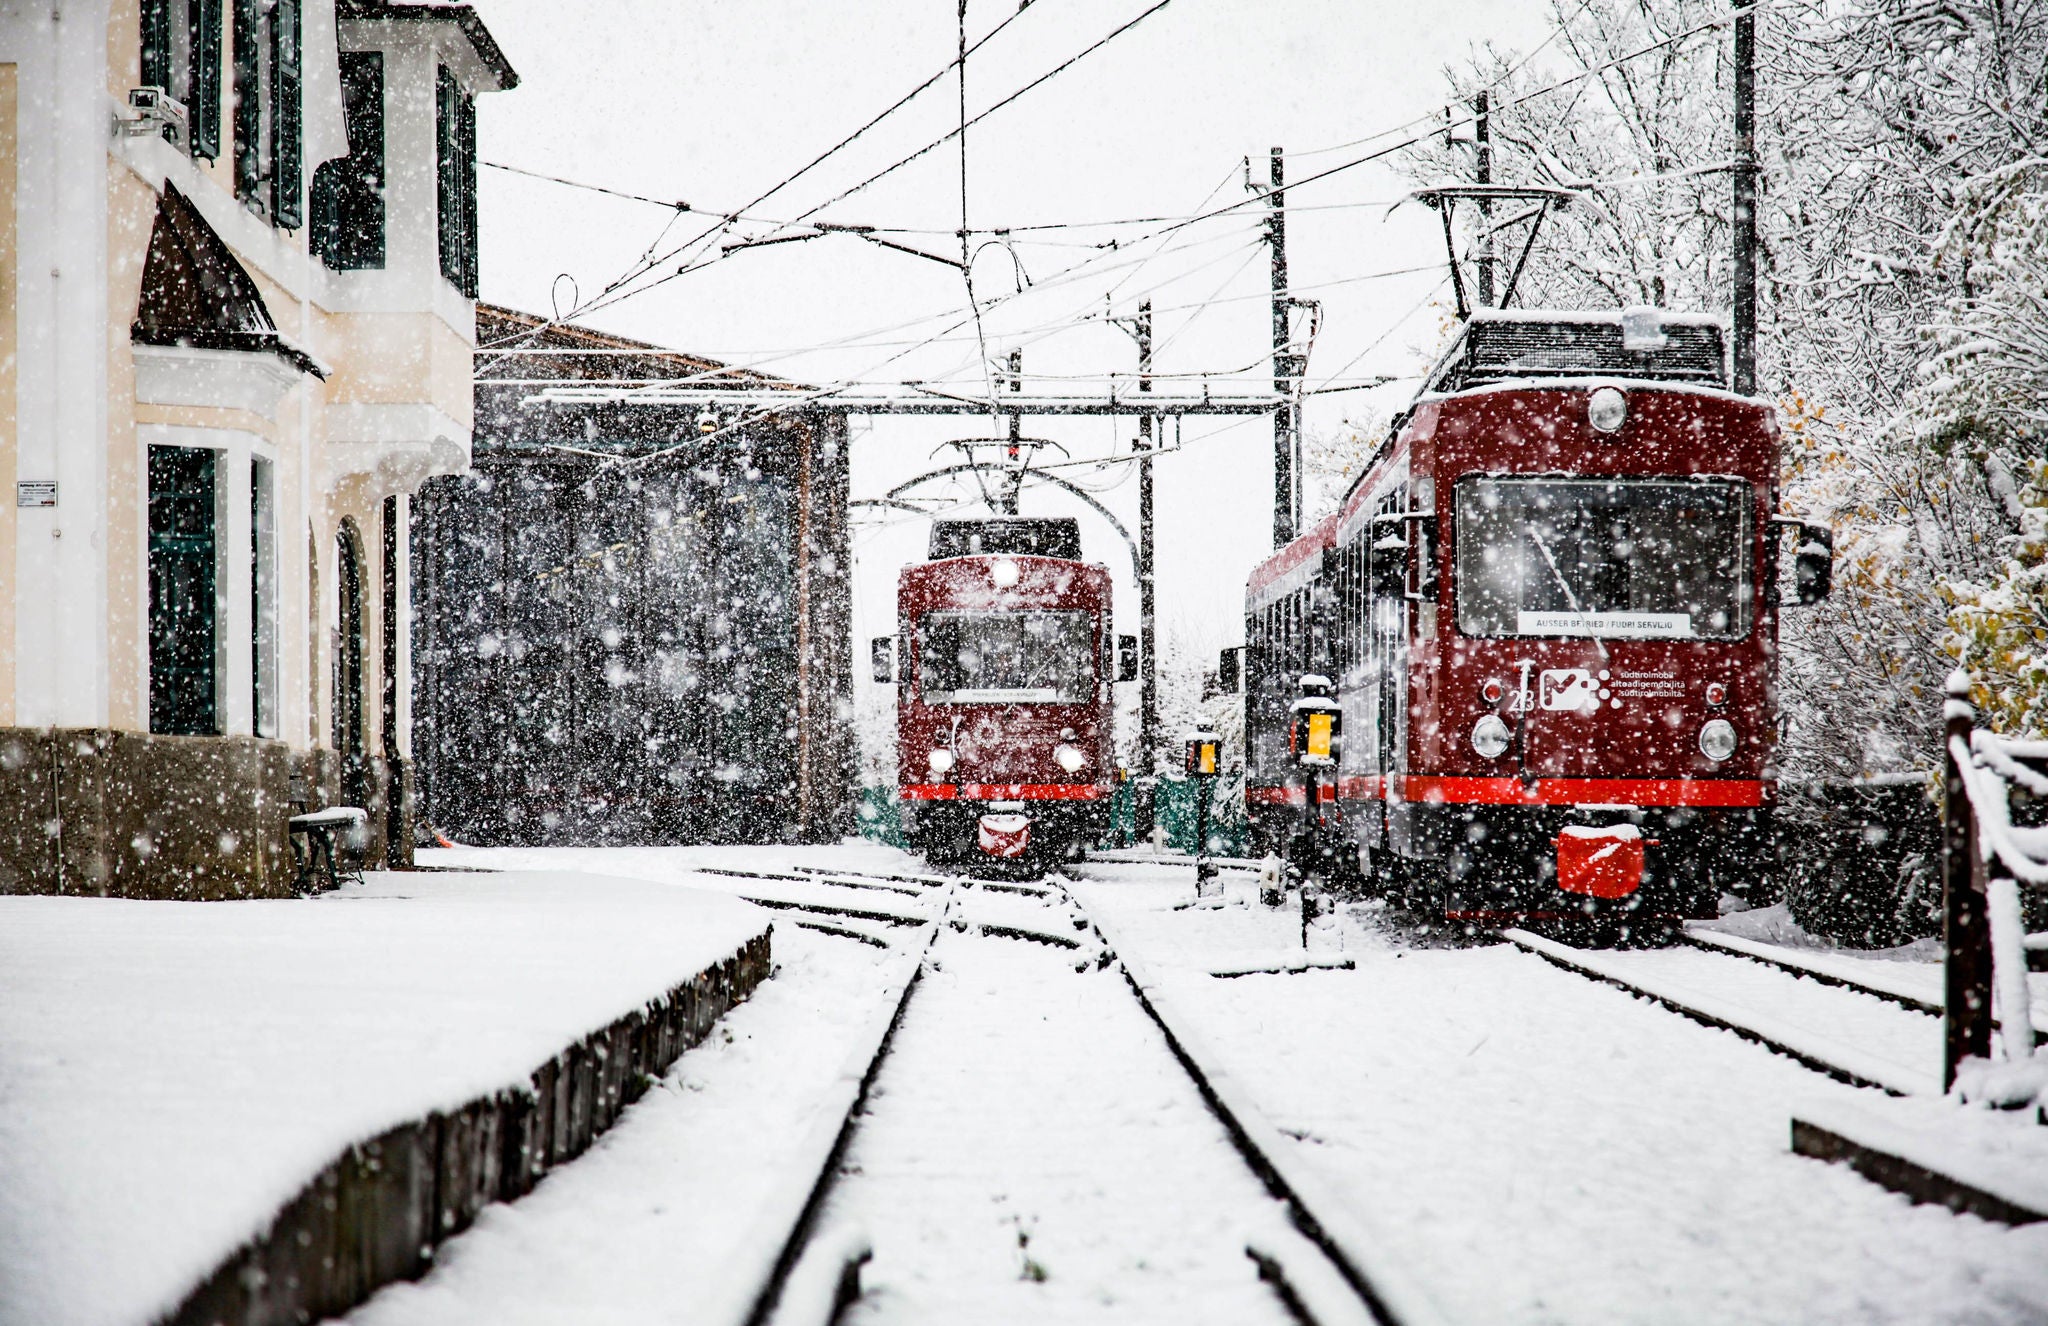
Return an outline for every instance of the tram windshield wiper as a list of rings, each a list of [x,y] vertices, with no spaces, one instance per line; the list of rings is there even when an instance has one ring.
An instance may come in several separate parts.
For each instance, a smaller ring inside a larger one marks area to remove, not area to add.
[[[1562,573],[1551,549],[1543,537],[1539,525],[1532,523],[1527,527],[1529,535],[1542,555],[1549,570],[1565,597],[1569,607],[1574,614],[1583,615],[1583,610],[1575,593]],[[1609,653],[1603,641],[1598,635],[1593,635],[1593,640],[1603,662],[1609,661]]]

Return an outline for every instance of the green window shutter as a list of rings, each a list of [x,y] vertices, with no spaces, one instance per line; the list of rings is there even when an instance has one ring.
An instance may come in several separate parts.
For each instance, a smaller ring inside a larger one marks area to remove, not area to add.
[[[445,277],[459,287],[463,284],[464,258],[462,250],[459,151],[459,85],[445,67],[439,70],[436,92],[436,135],[437,209],[440,270]]]
[[[150,446],[148,456],[148,515],[150,730],[157,733],[204,735],[218,733],[216,650],[216,453],[208,449]]]
[[[459,98],[459,125],[458,164],[460,172],[461,224],[462,251],[464,256],[462,278],[459,285],[466,298],[474,299],[478,296],[479,282],[476,116],[474,97],[464,92]]]
[[[233,19],[233,116],[235,189],[239,200],[265,205],[265,164],[262,151],[263,91],[261,84],[261,45],[263,0],[234,0]]]
[[[314,249],[331,270],[381,269],[385,264],[383,55],[378,52],[341,52],[340,68],[349,151],[347,158],[327,161],[316,168],[311,191],[311,238]]]
[[[304,195],[301,13],[303,0],[274,0],[271,25],[272,50],[270,87],[272,114],[271,150],[272,215],[277,226],[297,230],[304,222]]]
[[[188,112],[192,155],[212,160],[219,156],[221,121],[221,68],[223,53],[223,0],[188,0],[188,20],[190,27],[192,58]],[[151,0],[158,4],[167,4],[169,0]]]
[[[140,80],[142,85],[170,89],[170,0],[142,0],[140,15],[140,31],[141,59]]]

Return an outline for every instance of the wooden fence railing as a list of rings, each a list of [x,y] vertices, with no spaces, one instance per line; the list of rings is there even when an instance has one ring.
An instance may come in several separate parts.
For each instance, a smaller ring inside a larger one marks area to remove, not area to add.
[[[1958,670],[1948,677],[1945,707],[1945,802],[1942,853],[1944,904],[1945,985],[1944,1091],[1962,1086],[1964,1096],[2018,1108],[2048,1096],[2048,1054],[2036,1056],[2028,977],[2030,952],[2048,952],[2048,934],[2028,935],[2025,929],[2025,895],[2048,892],[2048,826],[2014,823],[2015,804],[2048,803],[2048,742],[2011,740],[1977,727],[1968,674]]]

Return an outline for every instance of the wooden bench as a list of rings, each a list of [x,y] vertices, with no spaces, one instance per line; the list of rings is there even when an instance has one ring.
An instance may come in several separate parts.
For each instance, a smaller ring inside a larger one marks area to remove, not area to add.
[[[288,831],[297,868],[300,893],[311,893],[339,887],[342,882],[362,883],[361,835],[367,824],[367,812],[360,807],[334,806],[292,817],[288,821]],[[341,853],[349,850],[349,866],[343,867]],[[317,881],[324,872],[326,883],[322,885]]]

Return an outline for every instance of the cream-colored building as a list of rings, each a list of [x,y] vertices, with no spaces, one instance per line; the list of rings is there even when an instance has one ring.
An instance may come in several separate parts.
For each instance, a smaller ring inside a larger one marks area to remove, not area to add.
[[[15,499],[0,507],[0,890],[205,898],[287,892],[295,881],[285,824],[292,811],[346,803],[369,810],[372,860],[410,854],[403,800],[409,739],[407,497],[429,475],[463,472],[470,454],[476,265],[475,99],[517,76],[467,5],[348,0],[0,0],[0,481]]]

